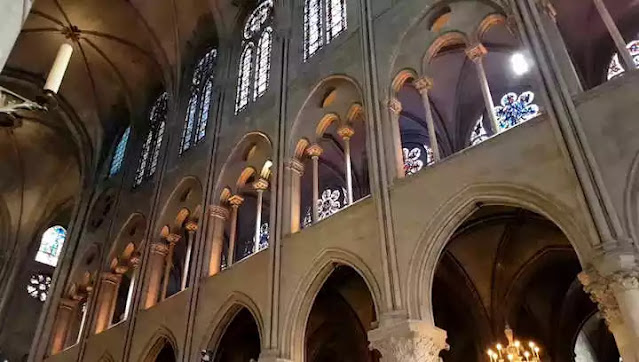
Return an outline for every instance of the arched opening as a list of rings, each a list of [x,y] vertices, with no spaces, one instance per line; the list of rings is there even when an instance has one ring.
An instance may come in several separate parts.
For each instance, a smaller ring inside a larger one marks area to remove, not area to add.
[[[531,340],[541,349],[541,358],[556,361],[573,361],[575,348],[584,325],[597,311],[597,307],[588,297],[577,278],[581,268],[577,255],[566,236],[553,222],[538,214],[516,207],[496,205],[482,205],[454,233],[441,254],[434,275],[432,291],[433,312],[436,325],[447,331],[450,350],[441,352],[444,361],[489,360],[486,351],[499,343],[506,347],[505,328],[509,325],[517,339],[526,347]],[[605,329],[600,331],[604,336],[601,343],[593,344],[593,355],[606,356],[596,361],[617,361],[619,357],[612,335]]]
[[[176,361],[175,352],[172,347],[170,343],[165,343],[164,345],[158,354],[155,360],[157,362],[174,362]]]
[[[211,341],[208,350],[202,351],[202,361],[229,362],[256,362],[259,358],[261,347],[260,337],[258,327],[254,317],[247,308],[241,308],[234,317],[226,329],[215,349],[215,341]]]
[[[316,296],[306,323],[305,338],[305,361],[314,362],[329,362],[338,361],[361,362],[370,362],[377,361],[376,354],[369,350],[369,343],[367,337],[367,333],[372,327],[377,318],[373,299],[366,283],[356,271],[349,267],[340,265],[335,268]]]
[[[336,77],[326,80],[315,88],[298,114],[291,137],[290,151],[293,153],[289,162],[290,198],[291,207],[290,214],[291,232],[295,232],[316,222],[324,219],[370,194],[368,174],[368,156],[366,146],[366,128],[362,105],[363,99],[358,87],[351,80],[341,77]]]
[[[151,348],[149,354],[142,360],[145,362],[173,362],[177,361],[176,352],[174,348],[172,343],[165,337],[160,337],[154,344]]]

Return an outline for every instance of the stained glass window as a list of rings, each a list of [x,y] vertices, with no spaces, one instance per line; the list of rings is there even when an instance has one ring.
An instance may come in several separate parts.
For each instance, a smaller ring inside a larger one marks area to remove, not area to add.
[[[66,229],[58,224],[47,229],[42,235],[40,245],[35,257],[35,261],[54,267],[56,266],[66,237]]]
[[[347,28],[346,17],[346,5],[345,0],[306,0],[304,12],[304,60],[308,59],[319,49],[325,44],[327,44],[343,32]]]
[[[269,244],[270,231],[269,224],[267,223],[263,223],[260,228],[260,239],[258,247],[258,251],[262,250],[267,248]]]
[[[406,176],[412,175],[420,171],[425,165],[429,165],[434,162],[434,158],[432,149],[428,145],[424,145],[421,147],[403,148],[404,170]]]
[[[40,274],[32,274],[26,287],[27,292],[30,296],[42,302],[46,301],[50,287],[52,279],[50,275]]]
[[[486,131],[483,125],[483,114],[477,121],[471,133],[470,137],[470,141],[471,145],[476,145],[482,142],[487,139],[488,139],[488,136]]]
[[[240,58],[238,69],[237,91],[236,95],[235,112],[237,114],[247,106],[249,101],[249,97],[252,93],[252,100],[254,101],[265,93],[268,87],[270,72],[271,53],[272,47],[273,37],[271,25],[272,21],[272,11],[273,5],[272,0],[263,0],[251,14],[246,21],[243,33],[243,49]]]
[[[267,89],[270,71],[270,58],[272,43],[272,30],[269,26],[262,34],[258,44],[257,53],[257,65],[253,98],[255,100],[264,94]]]
[[[539,112],[539,107],[535,104],[532,103],[534,99],[534,92],[527,91],[518,95],[512,92],[505,94],[501,99],[501,106],[495,107],[494,111],[499,125],[500,131],[503,131],[514,126],[537,116]]]
[[[625,72],[625,70],[620,62],[618,53],[615,53],[612,58],[609,64],[607,74],[607,80],[614,78]],[[627,44],[627,48],[631,56],[636,67],[639,68],[639,40],[634,40]]]
[[[118,173],[120,170],[124,159],[126,148],[130,134],[131,129],[132,128],[128,127],[123,134],[120,139],[116,147],[112,158],[109,172],[109,176],[112,176]]]
[[[318,202],[318,220],[322,220],[338,212],[341,208],[347,204],[347,194],[345,189],[340,190],[336,189],[327,188],[323,190],[323,191]]]
[[[142,148],[134,180],[134,187],[140,185],[144,179],[152,176],[155,172],[157,168],[157,164],[162,143],[165,131],[165,126],[167,114],[168,100],[168,94],[165,92],[158,97],[151,109],[149,117],[149,129]]]
[[[191,92],[185,118],[179,153],[181,154],[192,146],[200,141],[205,137],[210,105],[213,84],[212,84],[217,53],[217,49],[211,49],[200,59],[194,70],[189,92]]]
[[[312,225],[312,207],[308,206],[310,207],[307,208],[302,221],[302,228],[305,228],[311,225]]]

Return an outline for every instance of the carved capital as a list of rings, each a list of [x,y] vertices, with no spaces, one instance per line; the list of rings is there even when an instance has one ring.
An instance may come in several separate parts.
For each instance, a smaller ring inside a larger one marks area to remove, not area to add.
[[[176,244],[181,239],[181,235],[173,233],[170,233],[170,234],[166,236],[166,240],[171,244]]]
[[[433,79],[428,77],[423,77],[421,78],[416,80],[413,84],[417,90],[421,93],[425,92],[433,88]]]
[[[468,58],[475,62],[481,60],[487,53],[488,52],[486,48],[481,43],[477,43],[468,47],[465,51]]]
[[[614,283],[617,288],[624,290],[639,289],[639,270],[630,269],[632,270],[625,270],[614,273],[611,277],[612,282]]]
[[[400,101],[395,98],[393,98],[388,102],[388,106],[391,112],[397,115],[399,115],[400,114],[402,109],[402,105]]]
[[[598,308],[605,320],[608,326],[613,326],[622,323],[621,313],[620,312],[618,303],[615,297],[609,280],[601,276],[598,272],[593,269],[590,269],[579,273],[578,278],[584,287],[584,289],[589,295],[591,300],[597,304]]]
[[[298,175],[302,175],[304,171],[304,164],[297,159],[293,158],[291,159],[285,163],[285,167],[293,172],[299,173],[298,174]]]
[[[320,156],[323,152],[323,151],[322,147],[317,144],[313,144],[307,148],[306,151],[306,152],[310,157],[315,158]]]
[[[227,220],[229,216],[229,211],[226,207],[218,205],[214,205],[210,206],[209,211],[210,216],[224,220]]]
[[[351,139],[355,132],[353,128],[351,126],[347,125],[340,127],[337,132],[340,137],[342,137],[342,139],[347,140]]]
[[[198,230],[198,223],[194,221],[191,220],[186,223],[185,228],[188,232],[194,232]]]
[[[135,251],[136,252],[133,252],[129,260],[129,262],[130,266],[134,269],[137,269],[141,263],[141,255],[139,252]]]
[[[114,285],[118,284],[121,281],[122,275],[117,273],[117,272],[105,272],[101,273],[101,281],[103,284],[105,283],[109,284]]]
[[[269,182],[266,180],[262,178],[259,178],[258,180],[253,183],[253,187],[257,190],[261,190],[263,191],[269,188]]]
[[[242,196],[238,195],[231,195],[233,196],[229,197],[228,201],[231,206],[236,209],[244,202],[244,198]]]
[[[59,303],[59,307],[57,308],[62,309],[73,310],[78,307],[79,302],[80,301],[74,298],[61,298]]]
[[[371,342],[371,348],[376,349],[381,353],[383,362],[435,362],[440,361],[439,354],[441,350],[450,348],[446,342],[446,332],[427,322],[406,320],[394,325],[380,327],[369,332],[369,339]]]
[[[161,242],[155,242],[151,244],[151,254],[158,254],[164,256],[168,255],[168,247],[166,243],[159,241]]]

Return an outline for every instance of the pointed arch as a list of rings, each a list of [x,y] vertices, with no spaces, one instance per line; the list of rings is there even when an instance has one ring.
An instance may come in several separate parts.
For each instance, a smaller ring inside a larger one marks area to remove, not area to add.
[[[176,361],[179,354],[177,346],[177,340],[174,335],[167,326],[161,326],[156,331],[150,339],[146,346],[143,350],[145,351],[142,355],[143,357],[139,360],[142,362],[156,362],[157,357],[165,345],[169,345],[175,353]]]

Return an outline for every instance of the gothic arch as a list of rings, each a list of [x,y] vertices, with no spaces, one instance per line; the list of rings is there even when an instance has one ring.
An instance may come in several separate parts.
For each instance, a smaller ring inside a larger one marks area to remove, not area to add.
[[[257,326],[260,342],[264,344],[264,322],[258,306],[249,296],[241,292],[236,291],[230,294],[230,295],[217,311],[209,325],[200,344],[200,350],[206,350],[207,348],[212,348],[216,350],[228,327],[238,313],[243,309],[249,310]]]
[[[115,360],[111,355],[110,353],[106,352],[100,357],[99,362],[115,362]]]
[[[371,269],[357,256],[345,250],[331,248],[325,250],[315,258],[311,266],[296,288],[286,314],[282,336],[282,353],[290,359],[296,361],[302,361],[304,356],[305,332],[306,323],[316,296],[337,265],[348,266],[358,273],[367,286],[372,298],[376,315],[380,316],[380,308],[382,301],[382,292]]]
[[[154,334],[149,340],[149,341],[144,349],[145,352],[142,354],[142,358],[138,361],[143,362],[156,362],[155,360],[162,349],[166,344],[170,345],[175,353],[176,361],[179,354],[177,346],[177,341],[173,333],[165,326],[161,326]]]
[[[519,207],[539,214],[556,224],[572,245],[582,266],[592,252],[592,246],[597,237],[593,234],[581,231],[584,227],[576,220],[570,216],[571,212],[559,201],[532,188],[511,184],[478,184],[467,187],[459,192],[447,202],[441,206],[435,216],[428,223],[420,236],[416,247],[408,266],[408,276],[403,287],[407,294],[409,317],[433,322],[432,305],[432,283],[436,265],[444,248],[456,229],[477,209],[478,205],[501,205]]]
[[[172,230],[176,228],[175,224],[176,216],[184,209],[189,210],[189,218],[195,220],[199,220],[202,216],[196,213],[196,210],[201,210],[201,205],[203,197],[203,193],[202,184],[199,179],[193,176],[188,176],[183,178],[173,190],[165,203],[158,219],[158,225],[170,225]]]

